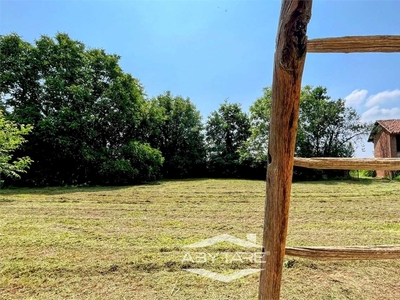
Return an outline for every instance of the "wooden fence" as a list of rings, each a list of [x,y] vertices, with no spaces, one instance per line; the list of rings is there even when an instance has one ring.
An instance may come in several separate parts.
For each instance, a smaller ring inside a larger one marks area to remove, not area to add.
[[[368,52],[400,52],[400,36],[360,36],[316,39],[312,40],[307,39],[307,26],[311,18],[312,0],[283,0],[281,8],[274,61],[269,143],[268,148],[268,160],[263,240],[263,251],[267,251],[270,255],[265,255],[261,267],[259,291],[259,299],[266,300],[279,300],[284,254],[315,259],[333,260],[384,259],[395,259],[400,258],[400,246],[333,247],[292,247],[286,248],[286,242],[293,170],[294,165],[308,168],[335,169],[400,170],[400,159],[369,159],[307,158],[294,158],[294,150],[299,112],[299,103],[302,75],[307,52],[320,53],[324,52],[343,53]]]

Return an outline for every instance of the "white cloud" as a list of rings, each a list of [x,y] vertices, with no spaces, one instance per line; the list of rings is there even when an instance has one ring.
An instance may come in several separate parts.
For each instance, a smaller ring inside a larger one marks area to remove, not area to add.
[[[368,91],[364,89],[360,90],[361,89],[356,89],[343,99],[347,100],[346,101],[346,106],[359,106],[366,98]]]
[[[377,105],[383,103],[394,100],[399,99],[400,101],[400,90],[398,89],[396,89],[392,91],[384,91],[374,95],[369,96],[365,105],[368,107],[372,107]]]
[[[389,109],[383,108],[379,108],[378,104],[363,113],[361,116],[361,120],[365,122],[386,119],[400,119],[400,108],[397,107]]]

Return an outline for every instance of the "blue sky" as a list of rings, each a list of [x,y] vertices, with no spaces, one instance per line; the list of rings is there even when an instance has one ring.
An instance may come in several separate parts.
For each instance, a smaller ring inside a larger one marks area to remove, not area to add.
[[[0,35],[15,32],[31,43],[42,35],[54,36],[58,31],[68,33],[71,38],[84,42],[88,47],[105,49],[109,53],[114,53],[122,56],[120,63],[125,72],[130,73],[144,84],[148,96],[152,97],[169,90],[176,94],[190,98],[205,118],[227,98],[232,102],[240,102],[245,110],[262,94],[262,88],[272,84],[272,68],[276,34],[281,1],[275,0],[194,1],[190,0],[152,1],[49,0],[45,1],[29,0],[0,0]],[[400,118],[400,54],[310,54],[307,57],[303,78],[303,84],[326,86],[332,99],[346,98],[348,104],[355,108],[365,121]],[[308,28],[309,38],[355,35],[400,34],[400,1],[314,0],[313,15]],[[372,143],[365,143],[365,151],[357,150],[357,157],[373,157]]]

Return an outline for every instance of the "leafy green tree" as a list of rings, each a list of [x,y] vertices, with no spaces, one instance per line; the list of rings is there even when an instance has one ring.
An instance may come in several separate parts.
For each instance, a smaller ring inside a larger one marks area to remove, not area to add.
[[[355,147],[360,143],[363,136],[368,133],[370,128],[369,124],[363,123],[354,108],[345,106],[345,101],[341,99],[336,100],[331,100],[327,93],[327,89],[320,86],[314,88],[310,86],[304,86],[301,91],[300,110],[296,147],[296,155],[303,157],[351,157],[354,153]],[[266,146],[268,141],[271,103],[271,88],[264,88],[264,95],[260,98],[250,107],[252,129],[251,127],[252,135],[245,145],[250,145],[249,151],[263,159],[266,152]]]
[[[252,167],[265,169],[267,162],[267,152],[269,131],[272,89],[268,87],[263,89],[263,96],[257,99],[250,107],[250,123],[251,125],[250,130],[251,134],[247,141],[243,145],[239,151],[240,153],[240,159],[242,163],[248,162]]]
[[[362,137],[370,131],[370,125],[362,122],[360,117],[353,108],[345,106],[345,101],[341,99],[334,101],[327,94],[327,89],[319,86],[315,88],[306,85],[302,90],[301,94],[299,124],[298,129],[296,145],[296,155],[300,157],[350,157],[354,156],[355,148],[362,143]],[[340,170],[313,170],[301,168],[295,168],[294,173],[294,177],[300,179],[317,179],[324,175],[331,177],[342,177],[346,174]]]
[[[250,136],[250,121],[248,115],[242,111],[240,104],[236,103],[229,103],[226,100],[217,111],[213,111],[206,122],[207,165],[211,175],[216,176],[227,176],[232,177],[244,175],[240,161],[240,155],[239,151]]]
[[[13,178],[20,178],[20,173],[25,173],[27,169],[33,161],[28,156],[16,158],[14,161],[13,159],[13,152],[22,145],[26,141],[23,136],[28,134],[32,130],[32,126],[28,125],[18,125],[14,122],[9,121],[5,118],[2,110],[0,110],[0,180],[2,175]]]
[[[370,126],[362,122],[359,115],[353,108],[345,106],[345,101],[341,99],[336,100],[331,100],[327,93],[327,89],[320,86],[314,88],[310,86],[302,87],[300,103],[300,111],[296,144],[295,155],[299,157],[350,157],[354,155],[355,148],[362,143],[362,137],[370,131]],[[270,88],[265,88],[263,97],[259,98],[250,108],[251,130],[252,134],[245,144],[246,147],[241,150],[241,161],[251,161],[253,167],[258,162],[266,163],[266,159],[269,130],[271,102],[272,93]],[[310,172],[295,170],[298,177],[304,176],[308,178],[315,175],[319,171],[314,170]]]
[[[152,137],[150,137],[153,146],[161,151],[165,159],[163,167],[163,176],[171,178],[177,178],[199,176],[204,175],[205,157],[205,150],[202,119],[200,113],[196,108],[189,98],[185,99],[179,96],[173,96],[169,91],[152,99],[153,106],[157,108],[161,114],[161,119]]]
[[[66,34],[58,33],[54,39],[43,35],[31,45],[14,34],[0,37],[0,90],[1,102],[11,113],[9,117],[19,123],[26,122],[33,125],[34,129],[29,136],[29,142],[21,149],[20,154],[30,156],[34,161],[25,182],[34,185],[49,185],[72,184],[88,182],[102,183],[98,174],[105,162],[117,160],[123,147],[134,141],[144,143],[149,134],[145,119],[149,119],[146,101],[144,97],[144,89],[138,80],[123,72],[118,64],[120,57],[116,55],[111,55],[100,49],[87,49],[83,43],[73,40]]]
[[[370,127],[368,124],[361,122],[360,117],[353,108],[345,106],[345,101],[341,99],[334,101],[327,94],[327,89],[322,87],[313,88],[309,86],[305,86],[302,90],[301,95],[299,123],[296,145],[296,155],[300,157],[353,157],[357,144],[361,143],[361,138],[369,132]]]

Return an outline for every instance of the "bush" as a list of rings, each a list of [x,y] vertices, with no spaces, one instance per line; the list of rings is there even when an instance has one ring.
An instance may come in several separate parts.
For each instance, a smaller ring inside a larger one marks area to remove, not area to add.
[[[150,145],[137,142],[130,142],[129,144],[122,147],[120,151],[118,159],[106,161],[102,164],[100,172],[101,180],[101,184],[111,184],[115,185],[128,184],[142,183],[159,179],[161,176],[161,169],[164,159],[162,156],[160,151],[151,147]]]
[[[376,171],[374,170],[351,170],[350,172],[350,176],[353,178],[369,178],[376,177]]]
[[[398,171],[394,171],[393,174],[393,180],[400,181],[400,170],[396,170]]]
[[[372,170],[361,170],[360,173],[360,177],[376,177],[376,171]]]

